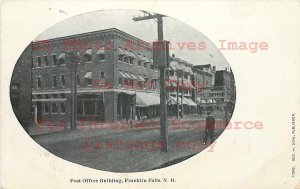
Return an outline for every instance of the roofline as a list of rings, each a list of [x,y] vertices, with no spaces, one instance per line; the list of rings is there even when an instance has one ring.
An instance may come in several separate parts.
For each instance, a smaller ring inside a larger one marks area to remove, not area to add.
[[[118,32],[124,34],[122,35],[127,35],[129,37],[134,39],[138,41],[140,41],[144,44],[149,46],[151,47],[153,46],[149,43],[141,39],[123,31],[119,29],[115,28],[109,28],[107,29],[106,29],[94,31],[82,33],[71,35],[64,36],[55,38],[51,38],[42,40],[33,41],[32,43],[34,44],[38,42],[44,41],[48,41],[49,42],[61,40],[66,39],[77,37],[81,37],[90,35],[94,35],[99,33],[110,32]]]

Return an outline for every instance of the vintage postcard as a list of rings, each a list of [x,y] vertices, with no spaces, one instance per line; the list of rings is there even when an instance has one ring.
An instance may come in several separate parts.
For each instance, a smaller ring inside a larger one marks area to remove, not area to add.
[[[1,188],[151,188],[198,188],[295,189],[300,188],[299,131],[300,95],[299,77],[300,71],[300,38],[299,34],[300,18],[300,1],[186,1],[19,1],[4,1],[1,5],[1,117],[0,180]]]

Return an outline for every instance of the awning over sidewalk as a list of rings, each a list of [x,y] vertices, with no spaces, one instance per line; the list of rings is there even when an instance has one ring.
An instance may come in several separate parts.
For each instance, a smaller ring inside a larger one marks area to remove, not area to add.
[[[143,81],[144,83],[145,79],[140,75],[137,75],[138,82],[139,81]]]
[[[139,107],[147,107],[157,105],[161,104],[160,103],[160,99],[159,94],[153,93],[140,92],[136,92],[136,106]]]
[[[184,105],[193,106],[197,106],[197,104],[191,99],[183,97],[183,103]],[[169,96],[170,101],[171,105],[173,105],[177,104],[177,97],[175,96]],[[178,97],[179,103],[181,106],[181,97]]]
[[[127,79],[127,76],[125,75],[126,74],[121,71],[119,71],[119,77],[124,78],[122,79]]]

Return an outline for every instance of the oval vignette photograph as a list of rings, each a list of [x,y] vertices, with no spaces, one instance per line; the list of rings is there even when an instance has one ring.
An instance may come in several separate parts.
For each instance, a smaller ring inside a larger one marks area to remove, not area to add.
[[[164,168],[184,161],[206,149],[213,152],[217,139],[225,130],[233,114],[236,100],[236,89],[234,77],[231,67],[216,45],[211,42],[206,36],[192,27],[166,15],[146,11],[130,10],[104,10],[78,15],[64,20],[50,27],[35,38],[24,50],[14,67],[10,85],[10,98],[14,113],[24,130],[35,142],[54,155],[65,160],[94,169],[113,172],[141,172]]]

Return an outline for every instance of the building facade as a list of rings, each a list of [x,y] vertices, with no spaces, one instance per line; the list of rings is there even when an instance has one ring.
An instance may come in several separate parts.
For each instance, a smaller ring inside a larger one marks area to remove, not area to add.
[[[44,121],[59,121],[68,122],[71,114],[71,92],[72,86],[71,82],[76,82],[77,88],[77,119],[114,121],[125,118],[127,119],[136,117],[136,107],[153,106],[158,105],[159,101],[149,103],[143,101],[144,96],[158,97],[157,83],[158,77],[158,71],[153,67],[152,56],[152,50],[150,44],[117,29],[114,28],[105,30],[52,39],[45,41],[33,43],[32,61],[33,60],[32,74],[33,88],[32,88],[34,116],[35,122]],[[76,52],[79,58],[73,61],[68,57],[68,52]],[[74,72],[74,64],[76,64],[76,72]],[[76,73],[76,78],[71,76]]]

